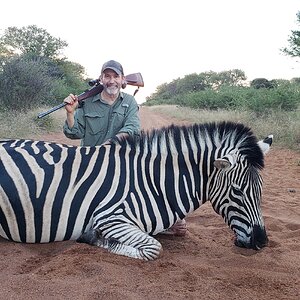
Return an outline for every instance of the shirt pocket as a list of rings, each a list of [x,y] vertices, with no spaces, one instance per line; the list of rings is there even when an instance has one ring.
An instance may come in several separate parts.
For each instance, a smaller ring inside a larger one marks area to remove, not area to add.
[[[123,126],[124,128],[125,123],[126,111],[126,107],[119,107],[119,108],[114,110],[113,113],[113,127],[114,131],[119,131]]]
[[[100,112],[90,112],[85,114],[86,124],[86,128],[87,134],[96,135],[103,132],[107,129],[107,125],[105,121],[105,114]]]

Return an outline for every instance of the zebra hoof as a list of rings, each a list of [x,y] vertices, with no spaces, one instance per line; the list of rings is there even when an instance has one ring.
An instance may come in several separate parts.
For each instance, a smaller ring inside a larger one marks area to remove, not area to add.
[[[161,233],[163,234],[177,236],[185,236],[187,233],[187,227],[186,222],[184,219],[177,221],[173,226]]]
[[[86,243],[92,245],[96,245],[102,237],[101,231],[96,229],[92,229],[83,233],[76,241],[79,243]]]

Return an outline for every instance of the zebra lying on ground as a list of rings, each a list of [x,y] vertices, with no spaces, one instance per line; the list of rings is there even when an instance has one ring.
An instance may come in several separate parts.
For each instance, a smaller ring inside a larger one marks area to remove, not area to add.
[[[235,245],[259,250],[268,243],[260,206],[262,187],[262,181],[259,171],[264,167],[264,153],[268,151],[272,141],[272,136],[258,142],[250,129],[241,124],[224,122],[186,126],[172,126],[149,132],[142,132],[141,137],[118,140],[106,145],[94,147],[77,147],[39,141],[23,140],[1,140],[0,145],[0,235],[13,241],[28,243],[43,243],[73,239],[106,248],[110,252],[146,260],[157,259],[163,247],[153,236],[169,228],[179,220],[191,213],[206,201],[210,201],[215,211],[222,216],[236,236]]]

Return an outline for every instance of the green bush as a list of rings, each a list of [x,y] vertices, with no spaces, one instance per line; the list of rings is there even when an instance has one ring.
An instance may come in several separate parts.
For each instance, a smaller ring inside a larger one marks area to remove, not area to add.
[[[10,60],[3,66],[3,70],[0,74],[0,106],[20,111],[23,110],[27,110],[42,104],[47,104],[50,97],[54,95],[54,90],[56,82],[52,77],[47,74],[47,68],[44,64],[28,59],[23,59],[19,57]]]
[[[285,84],[279,85],[275,88],[269,89],[262,88],[258,89],[251,87],[242,87],[222,86],[216,90],[210,89],[202,91],[186,93],[187,94],[177,95],[171,98],[165,99],[159,99],[151,100],[152,105],[157,104],[174,104],[189,107],[195,109],[204,109],[217,110],[215,109],[242,110],[252,111],[258,114],[264,114],[272,110],[276,110],[291,111],[296,109],[300,103],[300,99],[299,84],[291,83],[289,82]]]
[[[0,71],[0,109],[6,108],[21,111],[26,111],[36,107],[44,105],[53,106],[59,104],[70,93],[79,94],[88,88],[87,83],[83,80],[84,68],[78,64],[67,61],[57,61],[44,57],[40,57],[33,54],[25,54],[27,55],[16,56],[5,60]]]

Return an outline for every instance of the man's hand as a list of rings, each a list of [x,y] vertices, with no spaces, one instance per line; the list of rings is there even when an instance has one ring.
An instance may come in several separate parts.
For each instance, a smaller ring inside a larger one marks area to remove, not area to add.
[[[65,105],[65,110],[66,108],[67,113],[72,114],[74,114],[75,111],[78,106],[78,97],[76,95],[70,94],[69,96],[64,99],[64,103],[67,103],[67,105]]]
[[[124,137],[124,138],[128,136],[129,136],[129,134],[124,132],[121,132],[117,134],[116,133],[116,137],[120,138],[120,139]]]
[[[69,128],[71,128],[73,127],[75,122],[74,117],[74,113],[75,111],[78,106],[78,98],[76,95],[70,94],[69,96],[64,99],[64,103],[68,103],[65,106],[65,108],[67,112],[67,121]]]

